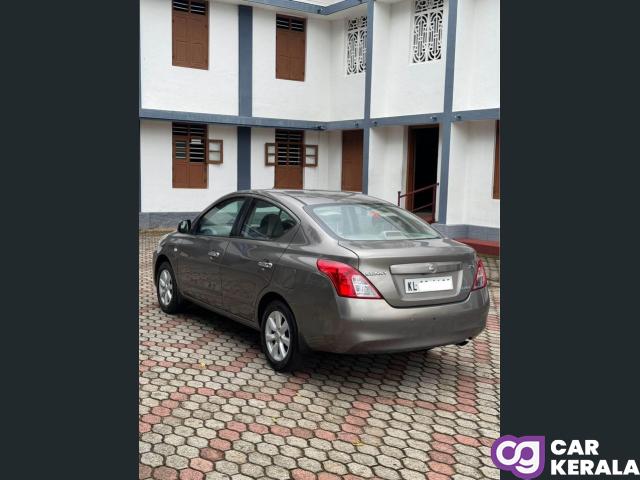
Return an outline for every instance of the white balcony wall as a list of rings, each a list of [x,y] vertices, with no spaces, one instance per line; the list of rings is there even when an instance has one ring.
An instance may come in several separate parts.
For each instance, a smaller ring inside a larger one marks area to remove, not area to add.
[[[458,12],[453,110],[466,110],[492,108],[499,108],[500,104],[500,4],[499,0],[459,0]]]
[[[172,66],[172,5],[170,0],[141,0],[140,5],[141,102],[141,108],[232,115],[238,115],[238,6],[211,0],[209,15],[209,68],[206,70]]]
[[[422,63],[411,63],[412,28],[414,0],[404,0],[396,3],[375,2],[372,91],[372,100],[371,113],[372,117],[382,117],[442,112],[444,105],[444,89],[448,1],[444,5],[443,33],[444,37],[441,59]]]
[[[330,120],[334,121],[360,119],[364,117],[365,72],[350,75],[346,75],[346,25],[347,19],[367,15],[366,4],[349,10],[346,18],[341,18],[330,21],[331,25],[331,47],[328,51],[331,57]]]
[[[253,115],[259,117],[280,118],[298,120],[330,121],[330,104],[329,100],[331,71],[330,52],[332,33],[331,23],[324,19],[307,18],[305,80],[299,81],[276,79],[275,65],[276,55],[276,11],[254,7],[253,14]]]

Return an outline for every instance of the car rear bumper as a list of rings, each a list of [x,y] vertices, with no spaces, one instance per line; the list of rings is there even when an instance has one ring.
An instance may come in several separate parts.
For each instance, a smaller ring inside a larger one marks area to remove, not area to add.
[[[478,335],[485,328],[489,305],[489,296],[487,287],[470,294],[466,300],[459,302],[442,305],[406,308],[397,308],[390,306],[385,300],[371,300],[336,297],[336,311],[325,307],[322,332],[305,336],[305,342],[311,349],[339,353],[384,353],[425,349],[438,346],[461,343]]]

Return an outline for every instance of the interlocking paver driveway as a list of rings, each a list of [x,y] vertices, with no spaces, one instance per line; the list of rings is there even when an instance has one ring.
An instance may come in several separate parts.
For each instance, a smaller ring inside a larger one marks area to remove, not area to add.
[[[258,333],[192,305],[181,315],[167,316],[157,306],[152,277],[152,254],[161,233],[144,231],[140,236],[140,360],[139,477],[161,479],[351,479],[365,478],[396,479],[461,479],[500,478],[490,459],[490,445],[499,435],[500,392],[499,387],[499,259],[485,258],[490,280],[491,308],[487,328],[477,339],[464,347],[450,346],[429,351],[387,355],[351,356],[315,353],[306,358],[301,370],[291,374],[275,373],[260,352]]]

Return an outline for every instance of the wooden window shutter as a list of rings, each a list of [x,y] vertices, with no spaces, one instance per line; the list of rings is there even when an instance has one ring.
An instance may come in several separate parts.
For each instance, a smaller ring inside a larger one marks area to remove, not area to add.
[[[500,199],[500,133],[499,131],[500,123],[499,119],[496,123],[495,146],[494,168],[493,183],[493,199]]]
[[[276,143],[265,143],[265,165],[270,166],[274,166],[276,163]]]
[[[280,15],[276,15],[276,78],[289,80],[304,81],[305,76],[306,46],[306,20],[302,18],[291,17]]]
[[[304,144],[304,167],[317,167],[318,163],[318,145],[314,145]]]
[[[178,66],[203,69],[208,69],[209,43],[209,13],[208,2],[200,0],[172,0],[172,43],[173,47],[172,62],[174,66]]]
[[[173,174],[172,188],[207,188],[207,167],[208,129],[207,125],[199,124],[173,123],[172,128]]]

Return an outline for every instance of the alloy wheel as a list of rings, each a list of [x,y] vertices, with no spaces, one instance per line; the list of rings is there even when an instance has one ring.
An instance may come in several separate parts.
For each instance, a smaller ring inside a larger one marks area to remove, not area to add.
[[[283,360],[287,357],[291,343],[291,330],[286,317],[282,312],[274,309],[269,315],[266,321],[265,330],[265,335],[266,345],[269,355],[274,361],[279,362]]]
[[[158,287],[159,293],[159,298],[161,302],[165,307],[169,305],[173,297],[173,283],[171,273],[167,269],[163,269],[159,277]]]

